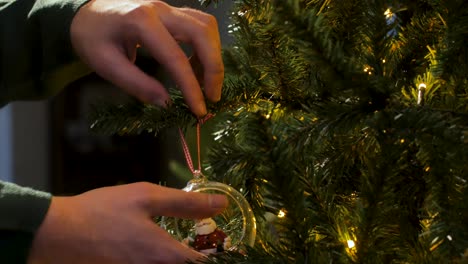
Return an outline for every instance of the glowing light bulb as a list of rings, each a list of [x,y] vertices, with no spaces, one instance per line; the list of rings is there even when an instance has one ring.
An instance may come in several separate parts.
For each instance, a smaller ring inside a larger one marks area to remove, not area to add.
[[[426,88],[426,84],[424,83],[420,83],[418,87],[418,95],[417,104],[419,105],[423,105],[425,100],[424,100],[425,98],[424,97]]]
[[[387,19],[389,19],[393,17],[393,13],[390,9],[389,7],[384,13],[384,15],[385,15]]]
[[[286,214],[283,210],[280,210],[278,214],[278,218],[284,218]]]
[[[349,248],[354,248],[355,246],[355,242],[352,240],[347,240],[348,249]]]
[[[370,76],[372,73],[372,68],[369,66],[365,66],[363,70],[365,72],[369,74]]]

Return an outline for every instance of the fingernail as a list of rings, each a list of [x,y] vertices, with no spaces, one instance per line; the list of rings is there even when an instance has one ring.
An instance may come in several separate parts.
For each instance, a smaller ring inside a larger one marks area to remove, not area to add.
[[[159,98],[156,98],[153,102],[153,104],[160,106],[164,108],[165,108],[169,107],[172,103],[173,102],[169,99],[164,99],[157,97]]]
[[[210,207],[215,209],[226,208],[228,204],[228,201],[225,195],[214,195],[214,194],[209,196],[209,203]]]
[[[203,103],[199,106],[199,110],[197,115],[198,117],[202,117],[206,115],[207,113],[206,105]]]

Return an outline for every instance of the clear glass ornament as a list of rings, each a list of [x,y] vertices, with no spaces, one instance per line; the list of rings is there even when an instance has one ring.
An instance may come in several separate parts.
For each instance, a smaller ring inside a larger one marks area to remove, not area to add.
[[[256,234],[256,221],[254,215],[250,206],[242,194],[230,186],[219,182],[209,181],[202,175],[196,175],[193,180],[189,181],[187,185],[183,190],[189,192],[199,192],[213,194],[220,194],[224,195],[228,198],[229,204],[227,208],[221,213],[209,219],[198,220],[192,219],[170,219],[166,218],[161,220],[161,226],[164,228],[178,240],[192,248],[206,254],[219,253],[225,251],[237,251],[244,254],[244,246],[254,246]],[[202,225],[212,225],[216,232],[210,232]],[[206,230],[201,232],[202,228]],[[207,243],[212,245],[206,245]]]

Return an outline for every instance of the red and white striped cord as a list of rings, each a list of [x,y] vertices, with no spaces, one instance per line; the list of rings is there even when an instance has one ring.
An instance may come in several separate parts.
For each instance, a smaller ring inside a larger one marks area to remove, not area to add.
[[[184,134],[181,128],[179,128],[179,132],[184,153],[187,164],[194,177],[195,178],[199,177],[201,173],[201,159],[200,148],[201,150],[200,143],[201,125],[205,123],[207,121],[215,115],[209,113],[204,117],[198,120],[196,127],[196,132],[197,148],[198,168],[196,169],[195,170],[194,166],[188,145],[185,139]]]

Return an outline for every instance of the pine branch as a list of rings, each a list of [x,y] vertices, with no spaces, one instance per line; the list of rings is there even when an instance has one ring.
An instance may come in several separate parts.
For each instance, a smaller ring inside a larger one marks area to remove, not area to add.
[[[427,263],[462,262],[468,243],[467,211],[468,118],[467,41],[468,7],[465,1],[418,0],[414,1],[252,0],[235,0],[230,29],[235,39],[233,46],[223,51],[226,73],[221,102],[209,106],[210,112],[218,114],[216,143],[210,151],[208,172],[212,179],[230,184],[245,194],[257,218],[258,236],[255,248],[248,249],[247,256],[234,253],[211,256],[206,263]],[[136,104],[98,108],[94,127],[108,133],[140,133],[144,131],[156,132],[171,126],[188,127],[196,122],[178,93],[171,93],[175,103],[168,109],[159,109],[153,106]],[[417,90],[422,83],[426,90]]]

